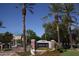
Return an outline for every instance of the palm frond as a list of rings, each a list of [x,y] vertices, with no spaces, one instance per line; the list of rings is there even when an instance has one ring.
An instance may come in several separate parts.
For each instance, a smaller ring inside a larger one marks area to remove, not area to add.
[[[32,7],[37,4],[33,3],[26,3],[26,8],[29,7],[31,7],[32,5]]]
[[[70,3],[68,3],[64,4],[65,9],[64,7],[64,12],[72,12],[74,9],[74,5]]]
[[[48,16],[44,16],[44,17],[41,18],[43,19],[48,19]]]
[[[3,22],[1,20],[0,23],[0,28],[5,28],[7,27],[3,26]]]
[[[0,28],[3,24],[2,21],[0,21]]]
[[[32,6],[27,8],[31,9],[34,9]]]
[[[55,13],[51,14],[53,13],[48,13],[48,16],[51,16]]]
[[[60,15],[58,15],[58,17],[62,22],[62,16]]]
[[[71,16],[72,18],[72,23],[77,23],[77,18],[75,16]]]
[[[53,13],[53,9],[51,5],[49,6],[48,7],[51,13],[52,11]]]
[[[59,12],[63,10],[60,8],[62,8],[60,3],[56,4],[55,2],[54,4],[50,4],[49,9],[54,12]]]
[[[28,9],[31,14],[33,14],[34,13],[32,9]]]

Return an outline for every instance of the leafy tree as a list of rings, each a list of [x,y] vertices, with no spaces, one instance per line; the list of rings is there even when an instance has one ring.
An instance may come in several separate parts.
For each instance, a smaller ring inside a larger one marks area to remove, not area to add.
[[[39,39],[40,41],[40,37],[36,35],[36,34],[33,30],[29,29],[28,31],[27,29],[27,41],[31,41],[29,40],[34,39],[38,41]]]
[[[9,45],[9,43],[11,43],[13,39],[13,34],[12,34],[8,32],[4,33],[0,33],[0,42],[3,43],[4,43],[4,47],[8,47]]]
[[[57,36],[56,25],[53,21],[53,23],[45,23],[43,26],[46,31],[42,36],[42,39],[51,40],[52,40],[52,39],[57,41],[58,43]]]
[[[0,42],[4,41],[3,40],[3,35],[4,34],[0,33]]]
[[[14,35],[8,32],[6,32],[5,34],[4,32],[3,39],[3,43],[8,43],[12,42],[13,36]]]
[[[36,35],[35,31],[34,33],[33,30],[27,30],[27,39],[32,40],[30,39],[35,39]]]

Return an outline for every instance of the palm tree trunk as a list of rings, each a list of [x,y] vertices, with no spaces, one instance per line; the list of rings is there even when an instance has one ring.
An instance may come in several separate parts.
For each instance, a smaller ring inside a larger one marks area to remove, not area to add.
[[[23,46],[24,44],[24,50],[26,53],[26,39],[25,30],[26,32],[25,25],[25,16],[23,16],[23,37],[24,41]]]
[[[23,37],[24,43],[23,44],[24,48],[24,52],[26,52],[26,30],[25,21],[26,11],[25,4],[23,4],[22,12],[23,18]]]
[[[61,48],[60,36],[59,29],[59,23],[58,19],[59,21],[58,13],[56,13],[55,17],[57,28],[57,32],[58,40],[59,48]]]
[[[69,48],[73,49],[73,45],[72,38],[71,31],[70,22],[69,25],[68,30],[70,42],[71,47]]]
[[[59,26],[57,24],[57,29],[58,37],[58,41],[60,44],[60,39],[59,30]]]
[[[69,39],[70,41],[71,49],[73,49],[73,44],[71,43],[73,43],[72,39],[71,30],[71,25],[70,21],[69,21],[68,28]],[[68,15],[68,20],[70,20],[71,20],[70,12],[66,12],[67,17]],[[66,11],[68,9],[66,4],[65,7]]]
[[[57,25],[57,30],[58,40],[59,48],[61,48],[60,36],[59,29],[59,25]]]
[[[69,21],[68,26],[68,32],[70,41],[71,49],[73,49],[73,44],[71,32],[71,23]],[[67,13],[68,19],[71,20],[71,18],[70,13]]]

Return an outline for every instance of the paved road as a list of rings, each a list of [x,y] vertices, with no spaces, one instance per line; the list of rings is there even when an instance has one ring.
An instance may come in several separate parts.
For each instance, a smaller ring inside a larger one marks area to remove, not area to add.
[[[0,52],[0,56],[17,56],[19,55],[12,51],[7,51],[5,52]]]
[[[14,48],[10,51],[0,51],[0,56],[19,56],[16,52],[24,51],[23,50],[23,48],[19,47],[18,48]]]

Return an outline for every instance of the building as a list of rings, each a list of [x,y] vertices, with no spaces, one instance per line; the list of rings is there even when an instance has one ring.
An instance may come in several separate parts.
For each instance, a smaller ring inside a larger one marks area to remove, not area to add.
[[[17,46],[21,44],[17,42],[20,41],[22,41],[22,36],[20,35],[13,35],[13,41],[12,45],[13,47],[17,47]]]

